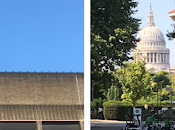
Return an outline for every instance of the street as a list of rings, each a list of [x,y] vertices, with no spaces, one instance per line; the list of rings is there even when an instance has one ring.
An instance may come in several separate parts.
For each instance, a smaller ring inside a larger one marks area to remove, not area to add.
[[[108,122],[97,122],[93,121],[92,123],[91,121],[91,130],[120,130],[124,128],[125,124],[125,122],[112,122],[114,121]]]

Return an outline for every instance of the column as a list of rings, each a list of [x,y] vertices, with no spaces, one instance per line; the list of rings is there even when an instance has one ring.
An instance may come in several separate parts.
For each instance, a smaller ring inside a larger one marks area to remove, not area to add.
[[[42,121],[36,121],[36,124],[37,130],[43,130],[42,127]]]
[[[158,53],[158,63],[162,62],[161,61],[161,55],[162,54]]]
[[[152,56],[153,60],[153,64],[155,62],[154,57],[154,51],[153,53],[153,58]]]
[[[79,123],[80,127],[80,130],[84,130],[84,121],[80,121]]]
[[[151,63],[151,53],[149,53],[149,63]]]

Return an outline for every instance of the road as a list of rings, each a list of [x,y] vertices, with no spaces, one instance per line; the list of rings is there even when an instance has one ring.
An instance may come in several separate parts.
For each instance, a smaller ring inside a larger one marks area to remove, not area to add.
[[[96,121],[98,122],[94,121],[92,122],[91,123],[91,130],[120,130],[124,128],[125,124],[124,122],[112,122],[114,121],[108,122],[100,122]]]

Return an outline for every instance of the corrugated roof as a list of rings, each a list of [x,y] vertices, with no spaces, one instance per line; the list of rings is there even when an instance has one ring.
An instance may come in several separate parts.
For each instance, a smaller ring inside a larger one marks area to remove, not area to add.
[[[37,121],[35,120],[50,121],[63,120],[74,121],[83,120],[84,116],[83,114],[84,108],[84,106],[82,105],[38,105],[40,106],[34,105],[0,105],[0,121]]]
[[[79,105],[83,105],[84,103],[84,74],[80,73],[0,73],[0,105],[25,105],[23,104],[30,105]]]
[[[83,120],[84,116],[83,114],[84,110],[84,73],[0,73],[0,121],[33,121],[40,120],[44,121],[51,120],[55,121],[58,120],[66,120],[73,121]]]

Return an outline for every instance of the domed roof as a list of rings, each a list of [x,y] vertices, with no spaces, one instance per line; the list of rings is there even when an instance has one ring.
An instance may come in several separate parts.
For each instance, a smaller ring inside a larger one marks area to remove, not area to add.
[[[141,39],[140,40],[140,42],[147,41],[160,41],[165,42],[164,37],[164,36],[161,30],[154,26],[148,26],[146,27],[140,31],[140,32],[137,36],[137,38]]]
[[[143,28],[139,33],[137,36],[138,39],[139,37],[140,41],[140,42],[151,41],[160,41],[165,42],[164,37],[164,36],[161,30],[156,27],[155,28],[154,19],[153,13],[150,5],[150,10],[149,14],[148,19],[147,27]]]

